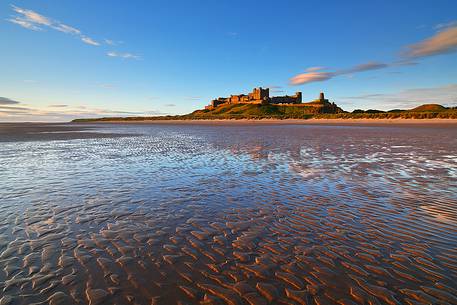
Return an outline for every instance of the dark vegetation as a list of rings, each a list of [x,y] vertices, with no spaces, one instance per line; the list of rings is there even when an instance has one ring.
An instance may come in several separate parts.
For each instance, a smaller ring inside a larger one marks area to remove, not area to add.
[[[437,104],[427,104],[408,110],[395,109],[386,111],[372,109],[366,110],[357,109],[350,113],[337,108],[316,107],[304,105],[271,105],[249,104],[232,104],[228,105],[222,105],[211,110],[207,109],[197,110],[189,114],[183,115],[176,115],[145,117],[111,117],[91,119],[77,119],[72,122],[111,121],[133,121],[156,120],[201,120],[224,119],[308,119],[312,118],[323,119],[394,119],[398,118],[409,119],[431,119],[435,118],[452,119],[457,119],[457,107],[448,108]]]

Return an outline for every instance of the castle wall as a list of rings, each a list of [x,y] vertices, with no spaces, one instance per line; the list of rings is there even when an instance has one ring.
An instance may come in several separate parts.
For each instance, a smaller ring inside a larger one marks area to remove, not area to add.
[[[302,96],[301,92],[297,92],[295,95],[291,96],[283,96],[271,97],[270,99],[270,103],[275,104],[300,104],[302,101]]]
[[[258,88],[254,88],[252,92],[248,94],[232,95],[230,97],[226,98],[219,97],[218,99],[212,100],[210,106],[213,108],[226,103],[229,104],[248,103],[257,104],[302,104],[302,92],[296,92],[296,94],[291,96],[283,96],[269,97],[269,88],[264,88],[260,87]],[[323,99],[323,94],[321,94],[320,99]]]

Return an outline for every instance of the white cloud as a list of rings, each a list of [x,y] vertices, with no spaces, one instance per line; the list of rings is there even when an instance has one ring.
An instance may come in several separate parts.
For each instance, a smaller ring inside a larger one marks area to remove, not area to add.
[[[12,18],[14,19],[9,19],[7,20],[18,25],[24,28],[35,31],[39,31],[42,30],[41,28],[32,23],[22,19],[18,18]]]
[[[452,21],[444,23],[440,23],[436,25],[433,27],[435,30],[439,30],[439,31],[443,29],[450,28],[448,27],[453,27],[457,26],[457,20],[453,20],[455,21]]]
[[[83,43],[94,46],[100,46],[102,43],[82,33],[82,31],[76,28],[60,22],[51,18],[42,15],[32,10],[22,8],[12,5],[12,9],[18,15],[6,20],[24,28],[35,31],[40,31],[46,28],[55,30],[60,32],[78,37]],[[141,59],[138,55],[126,52],[121,52],[112,51],[107,53],[108,57],[117,57],[127,59],[134,59],[138,60]],[[121,41],[117,41],[109,39],[105,39],[101,42],[111,46],[115,46],[124,43]]]
[[[77,29],[67,25],[63,24],[59,24],[52,26],[55,30],[61,31],[61,32],[70,34],[79,35],[81,34],[81,31]]]
[[[105,44],[112,46],[116,46],[121,44],[124,42],[122,41],[117,41],[109,39],[104,39]]]
[[[83,42],[90,45],[98,46],[101,44],[86,36],[82,36],[81,39]]]
[[[84,43],[89,44],[94,46],[98,46],[101,44],[96,41],[82,34],[80,30],[71,26],[64,24],[58,21],[42,15],[34,11],[27,9],[22,8],[12,5],[13,11],[18,14],[7,20],[24,28],[31,30],[38,31],[48,28],[52,29],[68,34],[78,36]]]
[[[140,56],[130,53],[125,53],[113,51],[111,51],[107,53],[107,56],[112,57],[117,57],[127,59],[136,59],[136,60],[140,59]]]
[[[13,5],[12,6],[12,7],[14,11],[22,16],[15,18],[19,18],[35,24],[47,26],[51,26],[53,23],[50,19],[31,10],[20,8]]]

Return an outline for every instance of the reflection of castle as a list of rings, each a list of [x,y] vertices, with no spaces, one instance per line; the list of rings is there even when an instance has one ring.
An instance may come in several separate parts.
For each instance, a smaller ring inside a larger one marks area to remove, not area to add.
[[[232,95],[228,98],[224,98],[220,97],[211,101],[210,105],[205,107],[207,109],[212,109],[220,105],[225,104],[252,103],[251,104],[302,104],[302,92],[296,92],[296,94],[292,96],[285,96],[269,97],[269,88],[262,89],[264,88],[258,87],[260,88],[254,88],[252,92],[247,95],[243,94],[237,95]]]

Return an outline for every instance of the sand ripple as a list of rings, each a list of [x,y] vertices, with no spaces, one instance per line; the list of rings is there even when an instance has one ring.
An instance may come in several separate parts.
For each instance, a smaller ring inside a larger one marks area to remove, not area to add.
[[[117,126],[111,132],[116,134],[129,133],[141,136],[11,142],[11,137],[0,148],[0,304],[359,304],[457,304],[457,132],[451,128],[398,128],[302,126]]]

